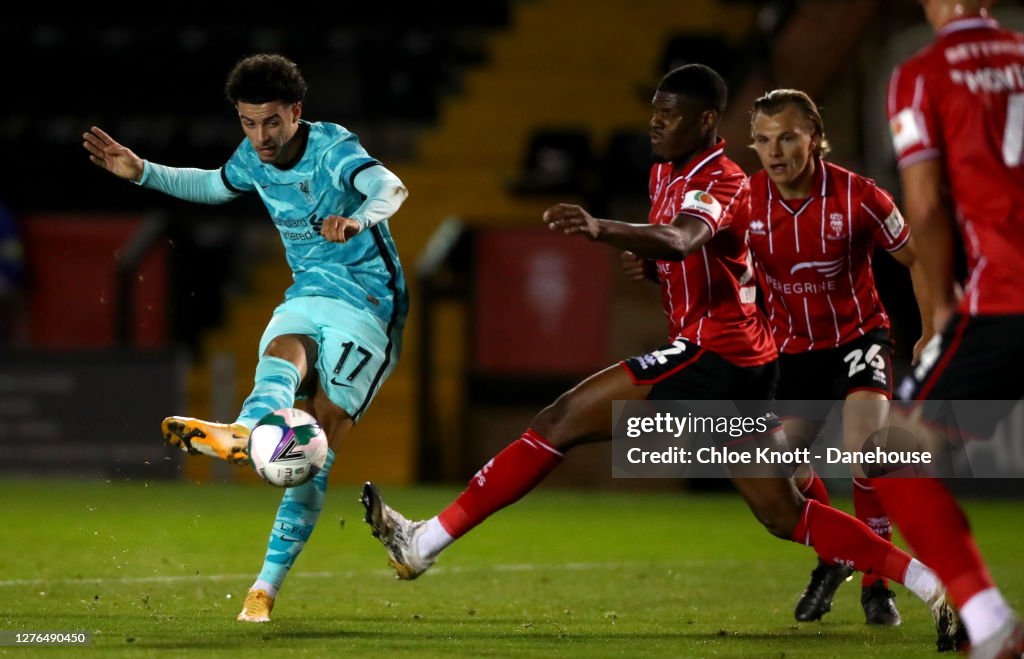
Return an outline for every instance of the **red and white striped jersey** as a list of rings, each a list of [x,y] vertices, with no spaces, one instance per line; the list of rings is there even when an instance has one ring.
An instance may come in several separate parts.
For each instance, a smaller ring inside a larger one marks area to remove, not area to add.
[[[941,159],[964,240],[970,274],[961,311],[970,315],[1024,313],[1024,298],[1020,288],[1024,278],[1024,84],[1024,35],[999,28],[998,22],[980,15],[954,20],[940,29],[933,43],[895,69],[889,83],[887,106],[895,151],[901,168],[926,159]]]
[[[651,170],[649,191],[652,204],[649,216],[650,224],[669,224],[681,213],[706,223],[713,235],[699,251],[693,252],[682,261],[657,261],[657,269],[663,295],[663,306],[669,321],[670,339],[684,338],[718,354],[739,367],[759,366],[776,359],[777,353],[767,328],[766,320],[756,305],[756,283],[745,235],[749,218],[749,184],[744,172],[724,154],[725,141],[720,139],[715,146],[696,156],[685,167],[677,168],[671,163],[656,164]]]
[[[751,221],[749,225],[749,241],[766,299],[773,336],[780,352],[789,354],[840,346],[878,328],[889,328],[889,321],[876,289],[871,266],[872,255],[876,245],[890,251],[899,250],[909,239],[909,229],[889,195],[871,180],[821,159],[816,161],[812,196],[799,200],[783,200],[777,187],[763,170],[751,177]]]

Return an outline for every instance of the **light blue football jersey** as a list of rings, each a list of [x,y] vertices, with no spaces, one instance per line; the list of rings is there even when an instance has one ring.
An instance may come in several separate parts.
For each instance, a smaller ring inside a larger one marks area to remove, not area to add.
[[[307,296],[322,296],[341,299],[358,308],[368,310],[389,325],[402,324],[408,307],[407,289],[395,246],[386,221],[361,232],[346,243],[330,243],[319,234],[323,219],[331,215],[350,216],[365,199],[353,184],[354,176],[365,168],[381,164],[365,151],[355,134],[337,124],[303,121],[300,130],[308,130],[306,146],[300,159],[291,167],[284,169],[261,161],[248,139],[244,140],[221,170],[222,181],[236,192],[257,192],[267,208],[280,234],[295,282],[285,291],[285,299]]]

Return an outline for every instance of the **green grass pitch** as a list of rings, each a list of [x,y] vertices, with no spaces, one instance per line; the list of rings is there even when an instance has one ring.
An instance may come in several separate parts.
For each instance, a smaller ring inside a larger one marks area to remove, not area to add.
[[[0,648],[0,656],[99,656],[202,656],[671,657],[692,656],[811,657],[934,657],[933,632],[926,608],[899,586],[894,587],[905,622],[900,628],[878,629],[863,625],[857,580],[840,588],[833,611],[820,623],[796,624],[791,610],[815,560],[812,550],[768,537],[734,495],[641,494],[574,492],[544,488],[499,514],[454,546],[431,572],[415,582],[394,581],[382,550],[361,520],[357,485],[333,485],[317,530],[281,593],[272,624],[256,625],[234,622],[245,592],[257,572],[280,491],[270,487],[131,482],[8,481],[0,484],[0,517],[6,538],[0,556],[0,631],[89,630],[94,634],[91,648]],[[1020,546],[1024,507],[1020,501],[966,501],[978,539],[993,572],[1015,607],[1024,609],[1024,576]],[[384,488],[385,497],[406,513],[422,517],[439,509],[457,490]]]

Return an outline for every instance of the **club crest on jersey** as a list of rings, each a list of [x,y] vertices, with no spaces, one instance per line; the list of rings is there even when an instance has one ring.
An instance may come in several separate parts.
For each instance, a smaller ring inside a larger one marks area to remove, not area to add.
[[[298,184],[298,188],[303,195],[307,203],[312,204],[315,200],[312,194],[310,189],[310,185],[308,180],[304,180]]]
[[[693,190],[686,193],[683,200],[679,212],[692,211],[709,216],[717,222],[721,218],[722,210],[721,204],[713,196],[706,192],[701,190]]]
[[[829,216],[828,230],[826,234],[826,239],[838,240],[846,238],[845,229],[846,224],[844,216],[840,213],[831,213]]]
[[[751,222],[749,226],[749,230],[751,234],[760,235],[764,235],[766,232],[766,226],[764,221],[758,219]]]

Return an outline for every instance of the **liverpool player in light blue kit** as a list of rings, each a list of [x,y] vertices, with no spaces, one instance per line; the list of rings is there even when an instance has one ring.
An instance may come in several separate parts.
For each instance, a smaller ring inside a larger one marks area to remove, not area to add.
[[[246,138],[219,171],[168,167],[143,160],[95,126],[82,136],[91,161],[117,176],[182,199],[209,204],[225,203],[246,192],[259,194],[279,231],[294,278],[262,336],[253,389],[234,424],[215,423],[184,417],[168,417],[161,429],[167,442],[193,454],[201,453],[241,464],[247,463],[246,445],[251,428],[268,412],[295,405],[297,392],[309,395],[304,405],[319,420],[332,445],[337,445],[362,415],[397,362],[408,305],[406,285],[387,223],[408,195],[401,181],[363,149],[355,135],[338,124],[301,121],[306,85],[296,65],[282,56],[263,54],[242,59],[228,75],[226,94],[236,109]],[[285,491],[270,537],[263,569],[247,596],[239,621],[268,622],[279,587],[310,535],[319,515],[334,454],[331,450],[323,470],[309,483]]]

